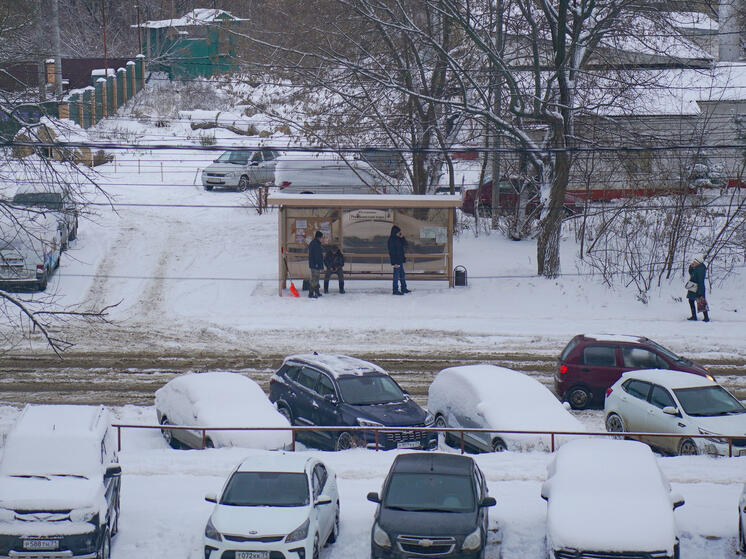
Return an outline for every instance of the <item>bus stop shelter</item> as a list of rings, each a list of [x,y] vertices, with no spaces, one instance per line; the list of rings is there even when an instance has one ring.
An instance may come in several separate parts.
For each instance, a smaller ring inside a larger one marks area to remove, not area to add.
[[[408,281],[427,280],[447,281],[453,287],[453,237],[455,218],[455,209],[461,205],[461,197],[452,195],[422,196],[418,195],[290,194],[277,193],[269,197],[267,204],[278,207],[279,272],[278,292],[281,296],[288,279],[300,280],[309,278],[307,248],[317,230],[323,233],[322,243],[325,251],[332,246],[340,246],[345,258],[344,274],[346,280],[367,279],[365,280],[392,279],[392,268],[389,261],[387,242],[392,226],[397,224],[407,241],[405,269]]]

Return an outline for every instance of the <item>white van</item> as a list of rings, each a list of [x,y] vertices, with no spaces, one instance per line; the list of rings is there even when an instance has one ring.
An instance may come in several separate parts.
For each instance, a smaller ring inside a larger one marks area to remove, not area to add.
[[[283,193],[300,194],[376,194],[385,192],[385,182],[381,173],[364,161],[349,159],[345,161],[335,154],[322,153],[318,154],[299,153],[285,155],[278,161],[275,171],[275,183]]]
[[[111,546],[111,538],[118,530],[121,468],[118,463],[116,440],[112,432],[110,415],[103,406],[65,405],[27,405],[8,434],[0,458],[0,555],[4,557],[35,558],[109,559]]]
[[[34,287],[42,291],[46,289],[49,276],[59,267],[63,243],[62,232],[64,225],[51,215],[20,213],[12,217],[6,216],[0,221],[0,289]]]

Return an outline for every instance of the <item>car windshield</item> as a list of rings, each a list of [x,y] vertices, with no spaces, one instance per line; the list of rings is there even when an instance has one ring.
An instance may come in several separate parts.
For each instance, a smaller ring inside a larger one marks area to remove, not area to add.
[[[467,476],[461,475],[426,473],[393,473],[383,503],[384,507],[399,510],[445,512],[468,512],[474,510],[474,490],[471,478]]]
[[[670,350],[651,340],[648,340],[649,345],[654,349],[668,358],[674,361],[687,361]]]
[[[746,408],[727,391],[720,386],[709,386],[705,387],[701,387],[678,389],[673,389],[681,405],[686,413],[691,416],[716,416],[746,413]]]
[[[28,193],[19,193],[14,196],[12,202],[13,204],[25,206],[42,207],[54,210],[62,210],[62,196],[60,193],[52,192],[30,192]]]
[[[216,161],[221,163],[240,164],[247,164],[249,160],[253,153],[252,151],[227,151],[222,154]]]
[[[404,400],[405,396],[400,387],[389,377],[385,375],[351,375],[338,378],[338,383],[342,400],[348,404],[357,405],[370,405],[397,402]]]
[[[221,504],[233,506],[260,506],[283,507],[297,507],[309,505],[309,495],[307,478],[304,473],[258,472],[235,472],[229,481],[221,499]]]

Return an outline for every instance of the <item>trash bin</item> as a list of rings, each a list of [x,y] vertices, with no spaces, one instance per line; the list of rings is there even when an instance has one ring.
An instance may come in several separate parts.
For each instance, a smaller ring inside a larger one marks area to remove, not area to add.
[[[463,266],[459,265],[454,268],[454,286],[467,286],[467,269]]]

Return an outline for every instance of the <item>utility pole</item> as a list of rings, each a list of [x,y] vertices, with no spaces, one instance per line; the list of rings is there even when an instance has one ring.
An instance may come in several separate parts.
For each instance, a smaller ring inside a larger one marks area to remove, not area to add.
[[[52,6],[53,44],[55,60],[55,94],[58,99],[62,97],[62,79],[61,56],[60,24],[59,19],[59,9],[58,0],[52,0]]]
[[[47,56],[45,55],[44,40],[43,11],[42,1],[40,0],[37,6],[36,22],[37,26],[36,48],[37,64],[37,75],[39,91],[39,100],[42,102],[46,100],[46,62]]]
[[[499,130],[495,125],[493,143],[492,166],[491,172],[492,176],[492,224],[491,222],[492,229],[497,229],[499,220],[500,198],[501,156],[500,152],[501,144],[501,135]],[[494,43],[497,57],[502,58],[504,50],[503,45],[503,4],[502,0],[497,0],[496,4],[495,25],[495,32]],[[498,65],[493,63],[493,69],[491,78],[492,82],[493,110],[496,115],[500,115],[501,105],[501,96],[502,78]]]

